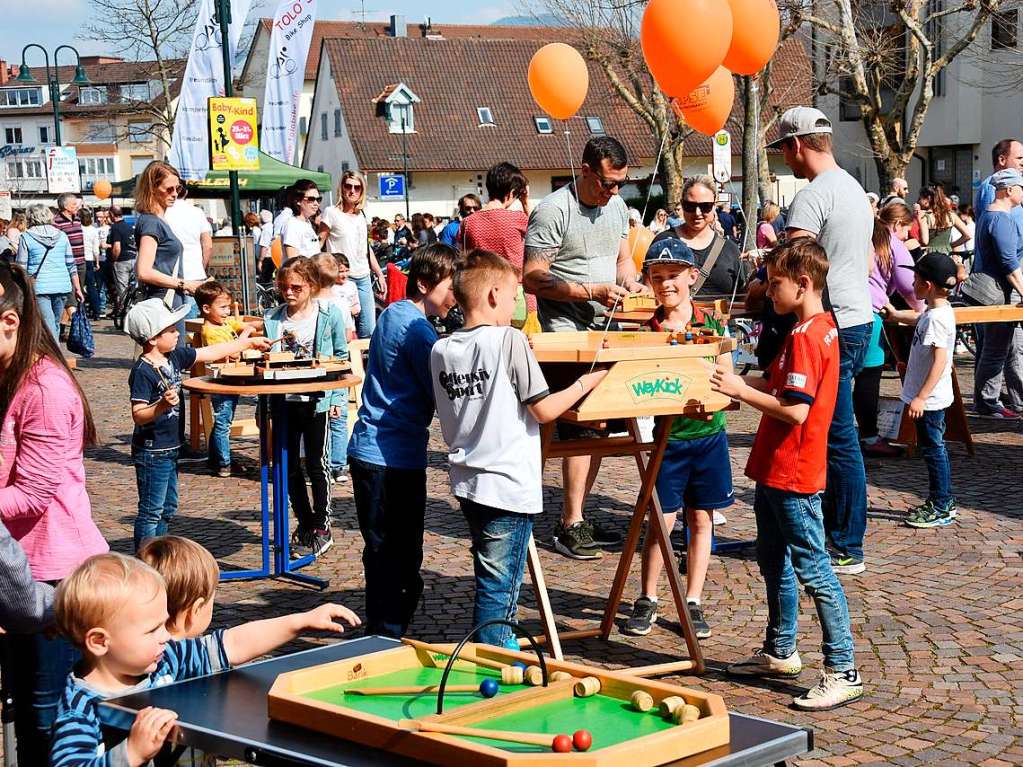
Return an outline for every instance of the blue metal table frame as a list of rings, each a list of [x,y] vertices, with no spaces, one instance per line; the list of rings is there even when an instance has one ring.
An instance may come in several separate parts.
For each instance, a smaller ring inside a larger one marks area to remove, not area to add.
[[[178,743],[226,758],[239,759],[251,764],[312,767],[412,767],[423,763],[285,723],[273,721],[267,718],[267,694],[278,674],[389,649],[400,645],[396,640],[373,636],[333,644],[248,665],[233,670],[101,702],[100,715],[106,728],[127,732],[137,712],[150,705],[177,712]],[[780,764],[813,749],[812,730],[739,714],[730,713],[731,743],[672,763],[676,767],[766,767]]]
[[[186,389],[208,395],[257,395],[260,401],[257,410],[260,433],[261,566],[257,569],[221,571],[221,581],[267,578],[286,578],[323,591],[330,581],[299,572],[318,559],[313,553],[292,560],[290,551],[288,473],[288,427],[285,398],[289,394],[318,394],[339,389],[347,389],[359,383],[359,378],[349,375],[337,380],[305,383],[247,385],[223,384],[209,377],[191,378],[182,383]],[[272,435],[268,446],[267,434]]]

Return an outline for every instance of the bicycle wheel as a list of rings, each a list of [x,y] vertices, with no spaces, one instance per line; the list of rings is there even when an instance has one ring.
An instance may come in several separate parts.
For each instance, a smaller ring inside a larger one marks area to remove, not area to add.
[[[957,348],[961,344],[971,356],[976,357],[976,339],[974,325],[971,324],[957,326],[956,331],[956,344]]]
[[[729,331],[737,342],[737,347],[733,354],[733,367],[738,375],[745,375],[753,368],[755,357],[756,335],[752,327],[744,321],[735,321],[729,324]]]

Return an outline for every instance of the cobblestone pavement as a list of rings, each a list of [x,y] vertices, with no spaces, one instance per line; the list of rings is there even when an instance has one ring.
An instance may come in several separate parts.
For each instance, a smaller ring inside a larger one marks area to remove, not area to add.
[[[833,712],[807,715],[788,708],[790,697],[816,682],[821,662],[819,627],[810,601],[803,596],[800,632],[805,671],[796,681],[735,683],[721,669],[759,645],[766,621],[763,587],[752,550],[713,557],[704,599],[714,635],[701,643],[710,669],[702,678],[682,676],[673,681],[722,694],[730,710],[814,728],[816,749],[799,763],[808,767],[864,764],[997,766],[1023,763],[1023,633],[1020,553],[1023,543],[1019,461],[1023,458],[1023,425],[970,419],[978,450],[972,459],[959,444],[949,447],[961,513],[954,527],[917,531],[902,525],[905,510],[926,497],[926,472],[921,459],[871,460],[866,574],[843,577],[852,618],[858,665],[868,687],[865,700]],[[97,330],[97,357],[81,361],[78,374],[98,421],[105,443],[87,455],[88,484],[96,520],[115,550],[129,552],[136,497],[134,474],[129,460],[130,418],[126,384],[132,344],[104,323]],[[431,436],[424,568],[425,594],[410,633],[421,639],[456,641],[470,628],[472,584],[467,528],[448,490],[443,443],[436,427]],[[332,580],[323,595],[290,583],[265,580],[223,585],[218,594],[217,626],[306,609],[330,598],[362,612],[361,544],[349,485],[338,485],[334,497],[334,548],[307,571]],[[225,568],[257,565],[259,551],[258,486],[255,478],[218,479],[202,470],[182,467],[180,513],[171,530],[209,546]],[[600,617],[618,555],[593,562],[574,562],[551,552],[548,545],[560,502],[560,468],[551,462],[544,477],[547,512],[538,522],[536,533],[554,608],[563,629],[588,627]],[[573,659],[616,667],[665,662],[685,654],[671,609],[649,636],[636,639],[614,632],[609,643],[597,640],[567,643]],[[729,418],[737,502],[718,531],[722,539],[753,539],[752,486],[742,473],[757,420],[747,408]],[[606,460],[588,505],[590,518],[625,526],[638,489],[632,458]],[[524,583],[521,616],[534,629],[536,614],[530,587]],[[235,449],[254,467],[255,442],[241,440]],[[959,360],[964,391],[971,388],[968,360]],[[295,650],[326,639],[311,636],[284,649]],[[637,597],[637,563],[625,599]],[[896,393],[895,381],[885,380],[886,393]],[[251,403],[239,411],[251,416]]]

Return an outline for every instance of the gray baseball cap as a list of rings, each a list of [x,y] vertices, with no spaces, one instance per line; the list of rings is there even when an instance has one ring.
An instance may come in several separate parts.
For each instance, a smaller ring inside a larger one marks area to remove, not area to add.
[[[1023,187],[1023,175],[1019,170],[1007,168],[994,173],[989,180],[996,190],[1008,188],[1014,186],[1019,186]]]
[[[169,309],[161,298],[149,298],[134,305],[125,317],[124,324],[125,332],[137,343],[141,345],[150,340],[167,328],[177,324],[186,318],[191,307],[187,304],[173,310]]]
[[[824,113],[816,108],[800,106],[788,109],[780,118],[778,127],[779,137],[774,141],[768,144],[768,148],[776,147],[789,138],[814,134],[833,134],[832,123]]]

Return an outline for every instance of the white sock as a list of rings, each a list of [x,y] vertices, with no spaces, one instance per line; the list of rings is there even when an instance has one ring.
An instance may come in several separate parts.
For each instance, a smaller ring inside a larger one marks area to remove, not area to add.
[[[653,596],[643,595],[643,597],[656,604],[658,600],[657,596],[655,595]]]
[[[700,605],[700,598],[698,597],[687,597],[686,599],[688,604],[696,605]]]

